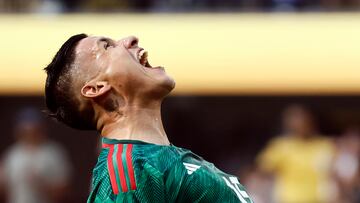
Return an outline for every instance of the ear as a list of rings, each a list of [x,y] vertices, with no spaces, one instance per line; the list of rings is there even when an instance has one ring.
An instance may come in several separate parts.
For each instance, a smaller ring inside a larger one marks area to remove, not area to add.
[[[106,93],[111,89],[111,85],[106,81],[91,81],[87,83],[82,87],[81,92],[82,95],[87,98],[95,98],[105,94]]]

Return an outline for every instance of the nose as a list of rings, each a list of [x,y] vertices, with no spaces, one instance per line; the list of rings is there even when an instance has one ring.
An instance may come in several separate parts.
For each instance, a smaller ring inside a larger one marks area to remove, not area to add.
[[[137,37],[133,36],[128,36],[130,37],[127,37],[122,40],[125,47],[128,49],[137,47],[139,39]]]

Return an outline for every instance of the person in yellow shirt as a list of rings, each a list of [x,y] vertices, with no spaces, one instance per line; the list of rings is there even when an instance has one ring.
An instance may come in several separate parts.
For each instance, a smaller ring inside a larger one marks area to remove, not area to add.
[[[267,146],[259,155],[256,160],[259,171],[265,174],[273,176],[274,180],[274,201],[277,203],[323,203],[334,202],[337,197],[337,187],[333,182],[331,176],[332,166],[335,153],[335,147],[330,138],[323,137],[316,132],[313,118],[311,114],[305,107],[298,105],[292,105],[284,111],[283,118],[283,134],[270,140]]]

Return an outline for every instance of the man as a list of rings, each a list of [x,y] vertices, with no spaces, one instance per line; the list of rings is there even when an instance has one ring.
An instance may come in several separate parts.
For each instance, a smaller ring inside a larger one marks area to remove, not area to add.
[[[1,184],[8,194],[8,202],[13,203],[47,203],[64,202],[68,186],[70,171],[70,166],[65,153],[59,145],[49,140],[46,135],[44,123],[40,112],[32,108],[27,108],[20,111],[16,118],[15,129],[16,143],[9,148],[2,163],[3,169],[1,174],[2,178]]]
[[[301,203],[305,202],[318,203],[341,202],[337,200],[337,191],[335,182],[331,179],[332,173],[333,162],[335,151],[335,147],[333,143],[330,139],[320,135],[317,133],[312,115],[305,107],[298,105],[291,105],[284,111],[283,118],[283,127],[284,131],[282,136],[277,137],[270,141],[268,145],[260,154],[257,161],[261,173],[267,175],[274,176],[275,180],[274,195],[275,193],[275,202],[284,203]]]
[[[88,199],[89,203],[114,202],[252,202],[238,181],[236,177],[224,173],[190,151],[171,145],[163,128],[160,111],[163,98],[169,94],[175,85],[174,80],[167,75],[163,67],[153,67],[148,63],[148,52],[138,46],[138,38],[131,36],[118,41],[103,37],[88,36],[83,33],[72,37],[64,43],[49,66],[45,68],[48,76],[45,89],[46,103],[52,116],[70,126],[79,129],[96,130],[101,133],[103,140],[103,148],[99,156],[98,162],[93,172],[92,190]]]

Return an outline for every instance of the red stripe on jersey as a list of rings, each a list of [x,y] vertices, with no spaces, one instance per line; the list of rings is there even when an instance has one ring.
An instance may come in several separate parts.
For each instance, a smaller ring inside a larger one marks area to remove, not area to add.
[[[108,163],[108,167],[110,178],[111,183],[114,194],[118,194],[119,192],[118,187],[116,181],[115,173],[113,164],[112,157],[114,150],[114,145],[110,145],[109,148],[110,146],[109,153],[107,159]]]
[[[126,154],[126,158],[127,166],[129,174],[130,180],[131,190],[135,190],[136,188],[136,183],[135,179],[133,166],[132,161],[132,155],[131,157],[133,145],[131,144],[129,144],[127,148]]]
[[[102,143],[102,148],[108,148],[112,146],[112,144]]]
[[[126,179],[125,175],[124,168],[121,156],[122,154],[123,149],[123,145],[121,144],[119,144],[118,147],[118,151],[116,155],[116,157],[118,164],[118,172],[120,177],[120,181],[122,190],[122,192],[127,192],[128,190],[127,184],[126,183]]]

